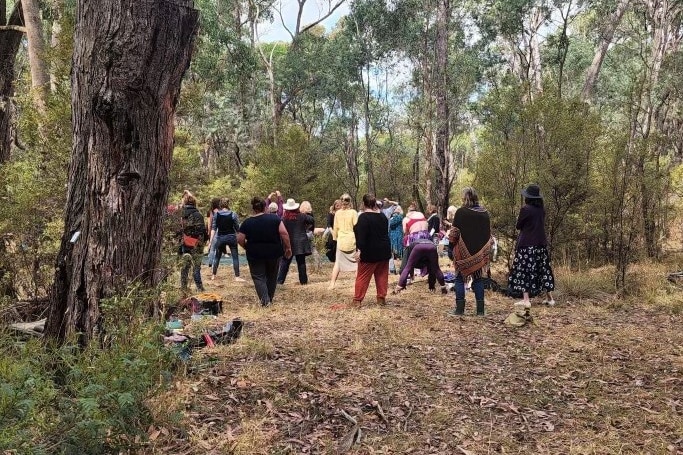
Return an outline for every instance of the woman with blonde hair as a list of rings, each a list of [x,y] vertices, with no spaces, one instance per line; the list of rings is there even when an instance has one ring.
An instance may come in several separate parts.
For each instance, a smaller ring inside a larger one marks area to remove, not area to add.
[[[356,241],[354,231],[354,227],[358,219],[358,214],[356,210],[352,208],[350,194],[344,193],[341,197],[341,207],[335,212],[334,221],[332,232],[332,237],[337,243],[334,268],[333,267],[329,289],[333,289],[340,272],[357,272],[357,264],[355,255],[356,249]]]

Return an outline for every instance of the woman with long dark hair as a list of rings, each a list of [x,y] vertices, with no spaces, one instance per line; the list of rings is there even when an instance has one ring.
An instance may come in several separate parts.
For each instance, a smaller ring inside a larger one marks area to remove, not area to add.
[[[526,308],[531,306],[530,298],[545,292],[547,297],[542,303],[550,305],[555,304],[552,294],[554,287],[554,276],[550,264],[550,257],[547,247],[547,240],[544,227],[545,219],[544,205],[539,186],[535,184],[530,184],[521,193],[524,198],[525,204],[520,210],[516,225],[516,227],[520,232],[516,245],[515,255],[508,281],[508,288],[513,292],[522,294],[523,300],[516,302],[515,306]]]

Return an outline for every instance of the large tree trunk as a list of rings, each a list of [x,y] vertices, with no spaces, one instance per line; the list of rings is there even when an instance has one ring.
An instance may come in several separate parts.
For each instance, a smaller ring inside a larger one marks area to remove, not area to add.
[[[100,316],[99,300],[116,294],[133,282],[153,287],[161,281],[158,269],[162,236],[162,217],[168,190],[168,176],[173,148],[174,116],[182,78],[189,65],[193,40],[199,17],[192,0],[78,0],[72,78],[73,153],[68,184],[65,226],[57,261],[46,335],[59,340],[76,333],[80,334],[79,343],[86,344],[93,338]]]
[[[43,32],[42,22],[38,0],[22,0],[28,45],[28,52],[33,94],[34,100],[39,112],[45,114],[47,90],[49,89],[49,75],[45,58],[45,43]]]
[[[14,126],[14,106],[13,102],[15,75],[15,61],[24,32],[17,29],[2,29],[0,33],[0,164],[7,162],[10,158],[12,145],[15,137]],[[23,22],[23,18],[21,2],[16,2],[12,14],[5,25],[4,19],[0,24],[19,28]],[[5,1],[1,4],[4,16],[5,10]]]
[[[436,142],[435,146],[436,170],[435,180],[436,200],[432,202],[445,213],[445,209],[448,205],[450,188],[450,176],[449,117],[448,94],[449,81],[448,74],[448,34],[450,19],[450,0],[439,0],[437,9],[436,30],[436,82],[431,86],[435,87],[436,109]]]

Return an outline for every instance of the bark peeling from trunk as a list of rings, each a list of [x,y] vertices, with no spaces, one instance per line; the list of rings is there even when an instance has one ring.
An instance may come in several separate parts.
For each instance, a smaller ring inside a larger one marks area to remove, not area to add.
[[[57,261],[46,333],[52,338],[61,340],[73,333],[80,333],[80,344],[87,344],[95,332],[100,315],[99,304],[101,299],[114,295],[133,282],[140,282],[146,286],[156,286],[162,277],[158,271],[162,233],[162,217],[168,191],[168,178],[173,148],[174,116],[182,78],[189,65],[198,19],[192,0],[122,0],[94,1],[78,0],[72,76],[72,113],[74,142],[67,194],[65,228]]]
[[[14,106],[15,74],[15,61],[24,32],[8,29],[0,31],[0,164],[9,161],[15,136],[15,110]],[[13,26],[23,26],[23,13],[21,3],[17,1],[6,25]]]

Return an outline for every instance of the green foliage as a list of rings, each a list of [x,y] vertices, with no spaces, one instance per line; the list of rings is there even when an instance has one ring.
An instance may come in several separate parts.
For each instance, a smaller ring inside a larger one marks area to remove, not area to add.
[[[6,241],[5,254],[0,254],[0,268],[12,278],[8,288],[0,289],[0,294],[17,294],[22,298],[32,298],[45,296],[54,272],[53,264],[59,245],[66,194],[66,186],[71,145],[71,114],[69,89],[59,84],[48,100],[46,113],[38,112],[28,91],[16,98],[21,110],[18,128],[23,149],[17,149],[9,162],[0,166],[0,216],[0,231]],[[19,86],[27,87],[30,81],[22,79]]]
[[[111,453],[137,447],[136,437],[145,440],[144,430],[152,421],[144,401],[162,385],[161,378],[169,376],[174,365],[170,352],[160,345],[161,327],[157,324],[149,322],[145,316],[148,305],[159,297],[133,288],[127,295],[103,301],[101,307],[107,330],[106,341],[107,349],[92,343],[84,352],[71,344],[57,347],[42,344],[34,339],[22,344],[8,333],[0,333],[0,445],[0,450],[13,450],[22,453],[79,453],[98,454]]]
[[[485,113],[489,120],[484,138],[483,151],[477,163],[476,174],[476,186],[486,199],[493,216],[493,225],[499,234],[512,239],[515,235],[514,225],[521,198],[520,191],[527,183],[535,182],[541,186],[545,201],[548,234],[556,247],[569,242],[584,234],[580,214],[588,195],[593,193],[591,175],[591,158],[601,131],[599,118],[587,110],[586,106],[578,101],[561,99],[551,95],[545,95],[527,104],[520,104],[518,100],[519,92],[511,91],[492,95],[488,103],[491,110]]]

